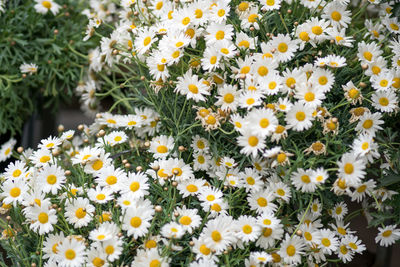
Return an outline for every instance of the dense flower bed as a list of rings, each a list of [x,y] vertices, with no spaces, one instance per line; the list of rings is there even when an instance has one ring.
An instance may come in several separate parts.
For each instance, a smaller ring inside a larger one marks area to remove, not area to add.
[[[13,154],[19,159],[5,170],[2,186],[3,211],[9,213],[9,223],[3,225],[8,250],[16,262],[66,266],[122,266],[252,266],[315,265],[327,262],[349,262],[366,248],[350,226],[351,219],[362,212],[379,231],[375,241],[384,247],[394,244],[400,237],[393,214],[398,200],[398,188],[391,177],[398,171],[399,154],[394,125],[398,118],[398,90],[400,86],[400,56],[399,25],[390,4],[365,2],[353,7],[347,1],[163,1],[127,1],[116,4],[112,1],[92,1],[85,41],[96,35],[102,35],[100,46],[92,51],[86,77],[75,90],[81,95],[83,110],[97,116],[94,125],[79,127],[79,133],[61,130],[60,136],[42,140],[37,150],[13,151],[12,140],[1,148],[3,159]],[[99,113],[101,98],[110,97],[114,100],[108,112]],[[349,213],[349,201],[362,202],[363,209]],[[380,13],[368,19],[367,6],[371,6]]]

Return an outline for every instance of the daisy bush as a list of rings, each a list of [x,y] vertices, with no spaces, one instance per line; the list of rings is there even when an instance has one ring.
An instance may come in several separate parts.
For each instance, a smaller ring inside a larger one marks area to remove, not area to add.
[[[86,59],[82,57],[86,54],[89,48],[94,46],[94,42],[83,42],[82,33],[88,18],[82,13],[86,5],[84,1],[72,0],[74,1],[56,0],[45,1],[39,0],[0,0],[0,106],[0,134],[9,134],[13,136],[21,131],[23,124],[34,111],[40,110],[40,106],[46,105],[54,108],[58,102],[71,97],[76,81],[80,79]]]
[[[399,219],[396,214],[399,188],[398,92],[400,85],[400,32],[395,7],[392,3],[363,2],[353,5],[346,1],[170,1],[92,1],[84,40],[101,36],[100,45],[89,54],[89,66],[75,91],[81,96],[83,111],[97,116],[91,126],[80,125],[77,131],[61,131],[59,136],[43,139],[36,150],[19,148],[15,150],[12,140],[1,147],[2,158],[14,156],[18,159],[5,170],[1,187],[2,211],[8,215],[3,223],[3,245],[15,263],[52,266],[309,266],[330,263],[347,263],[367,248],[351,227],[351,220],[362,213],[379,232],[375,239],[378,245],[390,246],[400,238]],[[102,99],[113,99],[107,112],[100,112]],[[350,202],[361,203],[361,209],[350,212]]]

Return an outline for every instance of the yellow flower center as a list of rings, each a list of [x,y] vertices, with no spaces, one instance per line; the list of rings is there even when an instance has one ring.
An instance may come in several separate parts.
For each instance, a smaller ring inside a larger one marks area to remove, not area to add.
[[[387,230],[383,232],[382,235],[382,236],[387,238],[388,237],[392,235],[392,231],[391,230]]]
[[[86,212],[83,208],[78,208],[75,213],[76,217],[79,219],[81,219],[85,217],[87,213]]]
[[[283,163],[286,159],[287,157],[285,153],[279,153],[277,156],[277,162],[279,163]]]
[[[311,241],[312,240],[312,236],[311,233],[307,232],[304,233],[304,237],[307,241]]]
[[[221,48],[221,50],[220,51],[224,54],[226,55],[229,54],[229,50],[226,48]]]
[[[167,153],[168,152],[168,148],[164,145],[159,145],[156,150],[157,150],[158,153]]]
[[[350,248],[351,247],[353,250],[357,250],[358,247],[355,243],[351,242],[348,244]]]
[[[381,72],[381,68],[377,66],[373,66],[372,69],[373,74],[377,75],[378,74]]]
[[[285,53],[288,49],[288,45],[285,43],[280,43],[278,46],[278,51],[282,53]]]
[[[197,86],[193,84],[190,84],[188,87],[189,91],[194,94],[197,94],[199,91]]]
[[[148,37],[144,38],[143,45],[144,43],[144,47],[145,46],[149,45],[151,41],[151,37],[147,36]]]
[[[252,227],[249,225],[247,224],[243,226],[242,229],[245,234],[249,234],[252,233]]]
[[[207,201],[214,201],[215,200],[215,196],[213,195],[209,195],[206,197]]]
[[[341,208],[340,206],[336,208],[335,212],[338,216],[339,215],[342,213],[342,206]]]
[[[225,10],[223,9],[219,9],[221,10],[218,10],[217,14],[219,17],[223,17],[225,14]]]
[[[194,29],[190,29],[192,28],[188,29],[187,29],[185,33],[187,36],[188,36],[192,39],[194,37],[195,33]],[[195,62],[197,62],[196,60]]]
[[[189,192],[193,193],[198,191],[198,187],[195,185],[191,184],[186,187],[186,188]]]
[[[250,98],[246,100],[246,104],[249,105],[251,105],[255,103],[255,102],[254,98]]]
[[[164,2],[161,1],[157,2],[157,3],[155,7],[158,11],[159,10],[163,7],[163,3]]]
[[[318,80],[319,84],[323,85],[327,84],[328,80],[326,76],[320,76]]]
[[[212,252],[211,251],[206,245],[202,244],[199,249],[200,252],[204,255],[208,255]]]
[[[382,79],[380,82],[380,86],[385,87],[388,85],[388,81],[386,79]]]
[[[113,254],[115,249],[114,248],[112,245],[108,245],[105,249],[106,254],[110,255]]]
[[[205,163],[205,159],[204,156],[200,155],[199,155],[197,159],[197,160],[200,164],[204,164]]]
[[[296,83],[296,80],[292,77],[291,77],[286,80],[286,84],[289,88],[290,87]]]
[[[250,136],[248,139],[248,144],[253,147],[257,146],[257,145],[259,141],[257,137],[255,136]]]
[[[285,195],[285,191],[283,189],[279,188],[276,192],[279,196],[284,196]]]
[[[49,161],[50,159],[50,157],[46,155],[44,156],[42,156],[39,160],[41,163],[45,163]]]
[[[195,18],[197,18],[198,19],[203,17],[203,11],[200,9],[196,9],[194,13],[195,14]]]
[[[145,247],[149,249],[151,248],[155,248],[157,245],[156,241],[152,240],[148,240],[145,244]]]
[[[323,29],[319,26],[313,26],[312,28],[312,32],[316,35],[321,35],[323,31]]]
[[[179,221],[182,225],[190,225],[192,221],[192,219],[188,216],[184,216],[180,218]]]
[[[337,227],[337,231],[342,235],[346,235],[347,233],[347,231],[343,228],[341,227]]]
[[[187,25],[190,23],[190,18],[188,17],[184,17],[186,18],[182,19],[182,24],[186,26]]]
[[[255,183],[255,179],[252,177],[247,177],[246,180],[247,184],[252,185],[256,184]]]
[[[397,24],[393,23],[391,23],[390,26],[392,30],[397,31],[399,30],[399,26]]]
[[[367,51],[366,50],[363,54],[364,58],[369,61],[371,61],[373,56],[371,52]]]
[[[362,193],[365,192],[365,191],[367,187],[366,185],[362,185],[358,187],[357,190],[358,193]]]
[[[43,1],[42,3],[43,7],[48,8],[46,9],[50,9],[52,7],[52,3],[49,1]]]
[[[266,207],[268,203],[266,199],[263,197],[259,197],[257,200],[258,205],[261,207]]]
[[[354,172],[354,168],[353,164],[349,163],[346,163],[344,166],[344,172],[347,174],[352,174]]]
[[[263,229],[263,236],[265,237],[269,237],[272,233],[272,228],[267,227]]]
[[[257,69],[259,70],[257,71],[260,76],[265,76],[267,75],[269,71],[267,67],[263,66],[261,66]]]
[[[306,42],[310,40],[309,34],[307,32],[303,31],[304,32],[300,32],[299,37],[301,40]]]
[[[315,98],[315,94],[311,92],[307,92],[304,96],[304,99],[308,102],[310,102],[314,100]]]
[[[301,178],[302,182],[307,184],[311,182],[310,177],[307,175],[302,175]]]
[[[220,30],[216,32],[215,37],[217,40],[221,40],[224,39],[225,33],[224,31]]]
[[[179,57],[180,56],[180,52],[181,51],[177,50],[172,53],[172,57],[175,59]]]
[[[14,198],[17,198],[21,193],[21,189],[17,187],[15,187],[11,189],[10,192],[10,196]]]
[[[16,170],[14,170],[12,174],[13,177],[15,178],[21,175],[22,172],[18,169]]]
[[[353,99],[356,99],[359,95],[360,94],[359,90],[358,90],[354,88],[353,88],[349,90],[348,93],[349,97]]]
[[[331,245],[331,241],[327,238],[322,238],[321,242],[323,246],[324,245],[325,247],[329,247]]]
[[[365,120],[362,126],[364,127],[362,128],[369,129],[373,126],[373,121],[370,119],[366,119],[368,120]]]
[[[289,245],[286,249],[286,251],[288,255],[289,256],[291,257],[295,255],[296,251],[296,249],[293,245]]]
[[[93,170],[97,171],[101,169],[103,166],[103,162],[100,160],[96,160],[92,165]]]
[[[142,222],[141,218],[136,216],[137,217],[132,217],[130,221],[131,226],[135,228],[141,227],[139,226],[143,223]]]
[[[150,262],[149,267],[160,267],[161,266],[161,262],[159,260],[155,259]]]
[[[69,249],[65,251],[65,258],[69,260],[73,260],[76,256],[76,254],[74,250],[73,249]]]
[[[266,3],[268,6],[273,6],[275,4],[275,0],[267,0]]]
[[[258,17],[258,15],[256,14],[251,14],[248,18],[248,22],[253,23],[255,23]]]
[[[112,185],[116,183],[117,181],[117,177],[115,176],[111,176],[113,175],[109,176],[106,178],[106,182],[108,185]]]
[[[342,17],[341,13],[340,13],[337,11],[333,11],[331,14],[331,18],[335,21],[340,21]]]
[[[296,114],[296,119],[299,121],[304,121],[306,116],[304,112],[302,111],[298,111]]]
[[[105,194],[101,193],[97,195],[96,198],[97,200],[101,200],[100,201],[105,199],[106,198]]]
[[[222,210],[220,205],[216,203],[214,203],[211,207],[212,210],[218,212],[220,212]]]
[[[348,249],[347,249],[346,245],[342,245],[341,247],[340,245],[340,252],[345,255],[348,253]]]
[[[92,264],[96,267],[100,267],[104,265],[105,263],[106,262],[102,259],[98,257],[96,257],[92,260]]]
[[[224,102],[228,103],[229,104],[233,102],[234,100],[234,95],[230,93],[226,93],[228,94],[225,94],[224,98]]]
[[[247,2],[241,2],[238,6],[238,10],[242,12],[246,11],[249,7],[249,3]]]
[[[54,175],[49,175],[47,178],[47,183],[51,185],[55,184],[57,181],[57,177]]]
[[[211,235],[212,239],[216,242],[219,242],[222,238],[221,233],[215,230],[214,230]]]
[[[48,214],[44,212],[41,212],[38,216],[38,221],[42,224],[44,224],[48,222]]]
[[[250,44],[247,40],[243,40],[239,42],[238,45],[240,47],[244,47],[249,48]]]

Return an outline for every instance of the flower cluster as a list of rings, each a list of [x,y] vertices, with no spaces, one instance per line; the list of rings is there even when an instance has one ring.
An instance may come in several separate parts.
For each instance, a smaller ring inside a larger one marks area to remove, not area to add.
[[[112,1],[91,1],[91,9],[84,13],[90,18],[84,40],[103,34],[99,46],[91,52],[86,78],[80,81],[76,91],[81,97],[84,111],[97,115],[95,123],[89,127],[80,126],[80,136],[71,131],[43,140],[36,151],[26,151],[6,169],[2,186],[3,210],[13,215],[15,225],[4,229],[4,237],[19,239],[24,230],[40,236],[43,255],[47,266],[100,266],[129,264],[133,266],[260,266],[309,265],[340,261],[346,263],[366,249],[350,225],[350,220],[361,211],[351,212],[348,202],[362,202],[364,212],[373,223],[373,214],[381,214],[394,208],[387,203],[398,196],[398,192],[382,185],[381,180],[388,173],[396,172],[396,157],[392,150],[394,143],[389,130],[397,115],[400,83],[400,56],[399,23],[392,13],[392,6],[386,3],[368,2],[357,8],[352,8],[347,1],[237,1],[215,0],[191,1],[141,1],[122,0],[118,6]],[[375,241],[384,246],[393,245],[400,237],[397,225],[382,221]],[[129,114],[98,113],[100,98],[109,96],[115,100],[110,109]],[[379,16],[364,21],[368,5],[380,10]]]

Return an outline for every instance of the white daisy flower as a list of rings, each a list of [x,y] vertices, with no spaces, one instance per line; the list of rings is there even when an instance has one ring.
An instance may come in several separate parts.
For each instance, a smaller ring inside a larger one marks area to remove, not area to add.
[[[384,121],[380,119],[382,118],[382,114],[378,112],[374,113],[366,112],[359,118],[359,121],[355,129],[357,131],[368,134],[374,137],[376,133],[376,131],[384,129],[380,126],[380,125],[384,123]]]
[[[263,190],[252,193],[250,193],[247,199],[251,210],[255,210],[259,214],[267,212],[274,212],[277,208],[276,204],[275,204],[271,202],[275,200],[275,197],[273,193],[268,190],[265,189]]]
[[[252,130],[248,129],[249,130],[245,130],[237,139],[237,142],[240,147],[242,147],[240,151],[240,153],[242,153],[248,156],[249,155],[253,155],[251,156],[256,157],[259,151],[262,151],[265,147],[265,139],[262,135],[254,133]]]
[[[338,163],[338,169],[339,167],[338,176],[339,177],[344,180],[347,184],[352,185],[354,185],[359,184],[364,177],[366,173],[364,170],[366,169],[365,162],[362,160],[357,158],[354,154],[350,153],[346,153],[342,155],[341,159]]]
[[[235,224],[236,232],[235,234],[237,238],[243,242],[250,242],[254,241],[260,236],[262,228],[257,224],[257,219],[253,217],[249,216],[242,215],[236,220]]]
[[[56,210],[54,209],[49,208],[50,203],[45,203],[44,205],[31,207],[26,215],[27,219],[31,221],[30,225],[30,229],[31,229],[36,232],[40,235],[51,232],[54,230],[53,225],[57,223],[57,219]]]
[[[309,129],[312,125],[312,121],[313,119],[312,114],[313,110],[310,108],[299,102],[296,102],[291,109],[287,114],[285,119],[287,123],[288,127],[296,131],[303,131]]]
[[[128,173],[128,178],[124,180],[121,184],[121,192],[120,190],[121,195],[128,195],[131,200],[132,198],[132,200],[141,198],[149,194],[148,190],[149,190],[148,178],[147,175],[141,172],[137,172],[139,173]]]
[[[93,214],[95,210],[95,208],[93,205],[89,204],[89,200],[85,198],[79,197],[75,199],[71,199],[71,201],[66,201],[65,208],[65,215],[66,219],[69,223],[74,225],[74,227],[79,228],[86,226],[90,223],[93,218]]]
[[[219,216],[216,218],[208,221],[205,228],[203,230],[201,235],[204,239],[205,245],[211,249],[214,249],[218,253],[220,253],[226,249],[230,245],[234,243],[237,239],[234,234],[233,221],[231,217],[225,216]]]
[[[63,266],[76,267],[84,265],[86,253],[85,250],[86,248],[82,241],[78,241],[73,237],[67,237],[58,245],[57,246],[58,253],[57,254],[57,261],[59,265],[59,266]]]
[[[186,95],[187,99],[192,99],[196,102],[200,101],[204,101],[206,100],[205,96],[210,94],[208,90],[208,87],[203,83],[203,79],[199,80],[197,75],[193,75],[191,69],[182,76],[184,77],[179,77],[177,78],[178,82],[176,87],[174,91],[178,92],[182,95]]]
[[[382,227],[378,227],[379,234],[375,237],[375,242],[381,246],[387,247],[393,244],[398,240],[400,239],[400,229],[396,229],[397,225],[387,225],[389,226]]]
[[[38,71],[38,67],[37,64],[33,63],[23,63],[22,65],[21,63],[20,69],[21,73],[28,73],[30,75],[34,74]]]
[[[146,207],[127,208],[125,216],[121,216],[122,226],[122,230],[127,231],[127,236],[133,236],[133,238],[137,239],[147,234],[150,227],[150,222],[153,217],[154,213],[154,208],[149,209]]]
[[[282,241],[281,246],[279,253],[283,259],[284,262],[290,264],[297,264],[301,263],[301,255],[304,254],[305,245],[301,238],[295,234],[291,239],[289,235],[290,234],[286,234],[285,239]]]
[[[34,6],[35,9],[38,13],[45,14],[50,11],[53,15],[57,15],[57,14],[61,8],[62,7],[52,0],[35,0],[36,4]]]
[[[11,202],[14,206],[18,203],[22,203],[25,194],[28,190],[28,186],[25,182],[24,180],[20,179],[16,180],[12,180],[10,179],[11,180],[6,180],[1,186],[1,190],[0,197],[2,198],[2,202],[6,204],[11,204]]]
[[[320,230],[321,240],[319,244],[323,253],[326,254],[330,255],[333,253],[332,252],[336,251],[339,246],[339,242],[337,238],[335,236],[334,232],[331,231],[327,229],[322,229]]]
[[[113,200],[113,192],[110,188],[97,186],[96,188],[90,188],[87,192],[88,198],[95,203],[104,204],[112,200]]]

